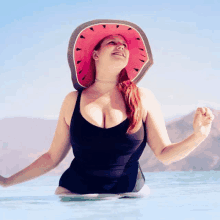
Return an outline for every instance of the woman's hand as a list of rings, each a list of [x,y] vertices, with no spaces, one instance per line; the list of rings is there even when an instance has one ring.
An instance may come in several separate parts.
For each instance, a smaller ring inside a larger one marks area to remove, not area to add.
[[[211,128],[212,122],[214,118],[214,115],[213,115],[211,110],[210,109],[206,107],[201,107],[203,108],[197,108],[194,118],[193,125],[195,135],[196,134],[207,137],[209,135]]]
[[[7,186],[6,181],[8,179],[1,176],[0,177],[0,186],[5,187]]]

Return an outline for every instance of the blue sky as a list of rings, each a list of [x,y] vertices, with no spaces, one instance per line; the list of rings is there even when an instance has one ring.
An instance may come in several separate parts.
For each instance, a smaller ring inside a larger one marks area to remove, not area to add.
[[[136,1],[82,1],[77,0],[69,1],[15,1],[2,2],[0,10],[0,46],[1,50],[0,57],[0,118],[22,116],[54,119],[58,117],[61,105],[65,96],[74,89],[72,85],[70,72],[67,60],[67,49],[70,36],[76,27],[84,22],[95,19],[118,19],[127,20],[135,23],[143,29],[149,40],[154,60],[154,64],[137,86],[148,88],[154,93],[161,106],[165,119],[189,113],[199,107],[207,106],[220,110],[220,90],[219,86],[220,78],[220,1],[192,1],[187,0],[181,3],[174,1],[148,1],[144,0]]]

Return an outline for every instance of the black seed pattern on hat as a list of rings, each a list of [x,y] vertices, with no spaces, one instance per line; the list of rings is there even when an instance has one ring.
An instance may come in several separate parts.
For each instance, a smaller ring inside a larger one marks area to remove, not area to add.
[[[106,28],[106,25],[103,25],[103,28]]]
[[[79,72],[79,75],[82,71],[81,69]]]
[[[128,30],[131,30],[133,28],[128,28]]]
[[[78,64],[82,61],[77,61],[77,65]]]
[[[91,27],[90,29],[93,31],[95,30]]]
[[[145,55],[141,54],[143,57],[147,57]]]
[[[140,38],[136,38],[136,40],[140,40]]]
[[[118,25],[115,27],[118,28],[120,26]]]
[[[140,69],[134,68],[134,70],[138,72],[139,70]]]
[[[81,48],[76,48],[76,52],[77,51],[81,50]]]
[[[138,48],[142,51],[144,51],[144,49],[140,48]]]
[[[81,79],[84,80],[86,76],[86,75]]]
[[[82,35],[79,37],[84,39],[86,38]]]
[[[138,59],[142,62],[146,62],[144,60]]]

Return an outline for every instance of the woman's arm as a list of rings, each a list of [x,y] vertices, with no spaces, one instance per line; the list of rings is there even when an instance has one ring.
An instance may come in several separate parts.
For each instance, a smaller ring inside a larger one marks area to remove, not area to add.
[[[77,95],[73,92],[67,95],[64,100],[61,108],[57,126],[53,140],[50,149],[46,153],[41,156],[29,166],[8,178],[5,178],[0,176],[0,185],[6,187],[21,183],[35,178],[40,176],[48,172],[56,167],[65,157],[69,151],[71,146],[69,138],[69,127],[66,122],[65,118],[65,114],[69,106],[70,101],[73,102],[73,98]]]
[[[4,178],[4,181],[2,186],[6,187],[21,183],[35,178],[40,176],[48,172],[54,168],[54,163],[50,157],[51,156],[47,153],[46,153],[41,156],[35,161],[30,165],[24,169],[15,174],[8,178]]]
[[[182,141],[181,142],[172,144],[165,147],[162,151],[158,158],[161,161],[166,165],[168,165],[172,163],[180,160],[186,157],[204,141],[206,137],[194,133]]]
[[[148,143],[155,155],[160,161],[166,165],[177,161],[182,159],[187,156],[198,146],[203,142],[208,135],[210,131],[212,120],[215,118],[210,109],[206,108],[198,108],[196,112],[193,124],[194,132],[189,137],[182,141],[178,143],[174,143],[172,144],[170,140],[168,135],[160,105],[156,99],[154,95],[149,89],[141,88],[144,107],[147,109],[146,126],[147,132],[147,137]]]
[[[193,124],[194,132],[187,138],[181,142],[169,145],[164,148],[161,153],[160,156],[163,163],[168,164],[175,162],[182,159],[187,156],[197,147],[206,139],[210,132],[211,128],[211,124],[214,118],[214,116],[209,108],[205,107],[203,108],[197,108],[197,110],[194,117]]]

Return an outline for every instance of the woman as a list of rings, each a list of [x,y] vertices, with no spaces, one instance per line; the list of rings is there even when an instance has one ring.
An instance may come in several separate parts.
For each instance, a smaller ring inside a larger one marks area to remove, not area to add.
[[[146,36],[140,28],[130,22],[111,20],[95,20],[80,25],[73,34],[70,40],[68,55],[69,62],[72,73],[73,84],[77,91],[71,92],[65,97],[61,109],[55,134],[50,149],[28,167],[8,178],[0,177],[0,184],[5,187],[23,182],[37,177],[44,174],[57,166],[65,157],[72,146],[75,157],[70,166],[61,177],[55,195],[79,195],[96,196],[116,194],[120,197],[127,196],[143,196],[150,192],[145,184],[145,180],[138,162],[147,142],[157,158],[166,165],[185,157],[197,147],[209,134],[214,117],[211,111],[207,107],[197,109],[193,123],[194,133],[181,142],[172,144],[169,139],[159,104],[150,90],[136,87],[136,83],[142,78],[146,71],[152,64],[152,58],[150,48]]]

